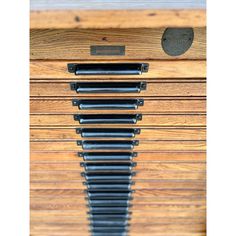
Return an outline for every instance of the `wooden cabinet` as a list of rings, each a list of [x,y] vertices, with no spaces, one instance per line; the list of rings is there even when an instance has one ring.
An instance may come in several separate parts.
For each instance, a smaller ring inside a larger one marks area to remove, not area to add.
[[[37,236],[110,235],[127,235],[136,236],[141,235],[168,236],[172,235],[191,236],[205,236],[206,202],[205,196],[206,178],[206,44],[205,12],[203,9],[181,10],[172,9],[134,10],[141,15],[150,15],[135,23],[136,15],[123,10],[102,11],[90,10],[78,11],[71,9],[66,10],[34,11],[39,5],[33,3],[31,15],[30,107],[31,191],[31,236]],[[192,46],[184,53],[177,56],[171,56],[165,53],[162,46],[163,34],[167,28],[193,27],[194,35]],[[72,63],[85,65],[104,64],[116,65],[121,63],[125,66],[131,63],[148,65],[148,70],[141,73],[128,73],[124,66],[121,70],[126,73],[107,72],[98,74],[94,72],[90,75],[70,73],[67,65]],[[110,17],[114,20],[105,22],[103,17],[113,12],[120,13],[120,18],[116,15]],[[102,46],[102,52],[93,53],[94,48]],[[112,47],[122,47],[122,51],[113,51],[118,49]],[[160,22],[152,22],[152,16]],[[172,16],[169,21],[162,20]],[[95,21],[96,14],[101,16]],[[91,24],[93,18],[94,28]]]

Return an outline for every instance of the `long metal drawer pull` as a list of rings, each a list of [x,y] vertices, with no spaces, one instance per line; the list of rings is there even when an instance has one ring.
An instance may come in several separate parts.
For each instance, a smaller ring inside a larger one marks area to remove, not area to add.
[[[81,64],[75,63],[69,63],[68,66],[68,72],[73,73],[76,75],[140,75],[144,72],[148,72],[149,66],[149,64],[145,63],[79,63]]]
[[[127,232],[129,228],[127,227],[129,226],[115,226],[117,227],[113,226],[115,227],[110,226],[104,227],[90,226],[90,230],[93,232],[100,232],[109,233],[109,232],[111,233],[118,232],[120,233]]]
[[[105,218],[107,219],[94,220],[90,219],[91,225],[99,227],[99,226],[102,227],[100,226],[104,227],[109,226],[107,227],[112,226],[129,226],[128,221],[129,220],[121,220],[113,219],[109,218],[111,219]]]
[[[100,191],[96,191],[86,190],[87,196],[88,194],[89,199],[127,199],[132,198],[132,194],[134,191],[135,190],[119,191],[120,192],[114,191],[106,191],[102,192]]]
[[[85,179],[85,180],[89,182],[92,181],[97,182],[104,181],[109,182],[114,181],[118,182],[127,181],[131,180],[133,176],[137,175],[136,174],[135,172],[125,173],[90,173],[82,172],[81,174]]]
[[[91,99],[83,99],[81,100],[77,99],[73,99],[72,101],[72,105],[75,106],[79,106],[77,107],[81,110],[118,110],[116,109],[123,110],[133,110],[138,109],[138,106],[143,106],[144,104],[144,100],[142,99],[111,99],[95,99],[97,100]]]
[[[100,220],[117,221],[129,221],[131,218],[132,212],[122,213],[109,214],[105,213],[98,213],[90,214],[90,212],[88,212],[89,216],[88,214],[88,219],[94,221]]]
[[[91,207],[100,206],[104,207],[109,206],[118,206],[116,207],[121,206],[126,207],[130,206],[129,200],[89,200],[88,202]]]
[[[71,90],[75,90],[78,93],[139,93],[143,90],[146,90],[147,86],[146,82],[73,82],[70,84]]]
[[[88,138],[134,138],[136,134],[140,134],[140,132],[141,132],[139,128],[131,128],[133,129],[127,128],[77,128],[76,131],[77,134],[81,134],[81,137]]]
[[[100,191],[98,190],[105,191],[113,191],[120,190],[118,191],[123,190],[121,191],[126,190],[131,190],[131,188],[134,183],[135,182],[119,183],[88,183],[84,182],[85,185],[87,185],[88,190],[93,190]]]
[[[129,211],[129,207],[119,207],[121,206],[117,207],[96,207],[88,206],[90,210],[90,212],[95,213],[110,213],[108,214],[117,213],[127,213]]]
[[[122,232],[116,233],[112,232],[104,233],[105,232],[100,233],[92,232],[91,236],[127,236],[127,232],[123,232],[121,233]]]
[[[80,165],[86,169],[84,170],[89,172],[106,171],[126,171],[131,171],[133,167],[134,167],[138,164],[137,163],[133,162],[126,162],[120,163],[122,162],[117,163],[113,162],[102,163],[90,162],[82,162]]]
[[[97,114],[84,114],[78,115],[78,114],[73,116],[75,121],[79,121],[80,124],[136,124],[138,120],[142,120],[142,115],[140,114]]]
[[[129,161],[133,160],[134,157],[137,157],[137,153],[135,152],[83,152],[78,154],[79,157],[83,157],[84,161]]]
[[[133,141],[127,140],[128,141],[120,140],[107,140],[109,141],[103,140],[105,141],[101,140],[78,140],[77,143],[77,145],[82,146],[83,149],[88,150],[105,150],[103,149],[110,150],[132,150],[134,147],[135,146],[139,145],[139,142],[136,140],[131,140]]]

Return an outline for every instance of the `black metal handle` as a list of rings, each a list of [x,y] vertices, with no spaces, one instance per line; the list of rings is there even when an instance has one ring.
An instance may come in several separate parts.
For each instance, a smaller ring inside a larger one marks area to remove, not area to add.
[[[128,235],[127,232],[117,232],[119,233],[111,232],[104,232],[100,233],[96,232],[91,232],[91,236],[127,236]]]
[[[88,190],[99,191],[112,191],[123,190],[121,191],[126,190],[131,190],[131,188],[134,183],[135,182],[119,183],[90,183],[84,182],[85,185],[87,185]]]
[[[97,191],[85,190],[85,191],[87,194],[89,199],[128,199],[132,198],[132,194],[134,191],[135,190],[118,191],[107,191],[101,192],[103,191]]]
[[[85,150],[132,150],[134,147],[135,146],[139,145],[139,142],[136,140],[116,140],[107,140],[109,141],[103,140],[105,141],[101,140],[78,140],[76,145],[83,146],[81,147]]]
[[[81,134],[81,137],[90,138],[134,138],[136,134],[140,134],[140,132],[141,132],[139,128],[99,128],[77,128],[76,131],[77,134]]]
[[[129,226],[112,226],[114,227],[110,226],[104,227],[90,226],[90,231],[94,232],[93,233],[95,232],[99,233],[97,232],[106,233],[122,233],[127,232],[129,228],[127,227]]]
[[[121,206],[117,207],[97,207],[89,206],[88,204],[89,209],[91,213],[102,213],[111,214],[122,213],[124,214],[128,212],[129,211],[129,207],[119,207]]]
[[[88,202],[91,207],[99,206],[100,207],[114,206],[115,207],[121,206],[122,207],[126,207],[130,206],[129,200],[92,200],[88,199]]]
[[[125,173],[91,173],[82,172],[81,174],[85,179],[86,181],[91,182],[91,181],[96,182],[102,182],[100,181],[107,182],[122,182],[126,181],[126,182],[131,180],[133,176],[137,175],[136,174],[135,172]]]
[[[140,114],[79,114],[74,115],[74,121],[79,121],[80,124],[136,124],[138,120],[142,120],[142,115]]]
[[[71,90],[75,90],[78,93],[140,93],[142,89],[143,90],[146,90],[147,84],[146,86],[146,82],[74,82],[70,84],[71,88]]]
[[[98,220],[89,219],[91,223],[91,225],[99,227],[114,226],[112,227],[117,226],[129,226],[129,220],[125,219],[124,220],[113,218],[114,219],[110,218],[109,218],[105,217],[107,218],[102,218]]]
[[[129,172],[133,170],[131,169],[137,165],[137,163],[135,162],[101,162],[83,162],[79,164],[83,167],[84,167],[85,171],[92,172],[106,171],[111,172],[115,172],[113,171],[120,172]]]
[[[106,220],[109,221],[129,221],[131,218],[132,212],[124,213],[109,214],[103,213],[96,213],[90,214],[92,213],[88,212],[88,217],[89,215],[88,219],[92,221]]]
[[[81,152],[83,153],[78,153],[79,158],[80,157],[83,157],[84,161],[132,161],[133,157],[137,157],[137,153],[135,152]]]
[[[85,63],[80,63],[82,64],[74,63],[69,63],[68,66],[68,72],[73,73],[76,75],[140,75],[144,72],[148,72],[149,66],[149,64],[145,63]]]
[[[99,99],[93,100],[95,99],[86,99],[78,100],[80,99],[76,99],[72,100],[72,106],[79,106],[77,107],[81,110],[118,110],[116,109],[123,110],[133,110],[138,109],[138,106],[143,106],[144,104],[144,100],[142,99],[114,99],[116,100]]]

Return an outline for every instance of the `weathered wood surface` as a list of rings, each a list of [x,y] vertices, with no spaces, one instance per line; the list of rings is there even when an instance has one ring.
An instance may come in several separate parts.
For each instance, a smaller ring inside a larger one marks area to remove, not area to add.
[[[195,81],[182,81],[184,80],[178,81],[160,80],[159,82],[155,81],[147,82],[147,86],[146,90],[143,90],[139,93],[117,93],[109,94],[111,98],[114,97],[143,97],[147,96],[163,97],[206,97],[206,82],[201,80]],[[87,97],[91,97],[95,95],[97,97],[107,97],[108,94],[104,93],[100,93],[94,94],[90,93],[86,94],[77,93],[70,88],[70,82],[50,81],[46,82],[42,82],[35,80],[31,80],[30,85],[30,94],[32,98],[40,99],[40,97],[58,97],[62,98],[71,97],[78,98]]]
[[[148,129],[149,128],[144,128],[140,131],[142,132],[134,137],[140,140],[194,140],[206,140],[206,130],[202,128],[178,128],[180,129],[172,128],[160,128],[156,129],[152,128]],[[69,128],[65,129],[57,128],[48,129],[42,128],[30,128],[30,137],[31,141],[64,141],[81,140],[83,139],[80,134],[77,134],[75,129]],[[107,138],[96,138],[99,140],[104,140]],[[112,138],[115,139],[121,139],[121,138]],[[126,139],[122,138],[123,140],[130,140]],[[86,138],[91,140],[92,138]]]
[[[205,151],[206,149],[206,142],[204,141],[144,141],[140,140],[138,146],[134,146],[133,151]],[[76,141],[68,141],[60,142],[62,141],[56,142],[53,141],[49,142],[40,141],[38,142],[31,142],[30,145],[31,151],[68,151],[66,150],[74,151],[81,151],[85,150],[82,147],[77,145]],[[118,149],[118,151],[122,151],[121,149]],[[102,151],[107,151],[103,149]],[[93,150],[88,150],[91,151],[95,151]],[[123,150],[123,151],[127,151],[128,150]]]
[[[119,56],[112,56],[113,61],[115,59],[119,60],[124,59],[137,59],[141,60],[150,59],[206,59],[206,28],[194,28],[194,38],[193,43],[189,50],[182,55],[174,57],[166,54],[163,50],[161,45],[161,41],[165,28],[161,28],[157,29],[124,29],[90,30],[67,30],[63,29],[59,30],[54,30],[50,29],[46,30],[30,30],[30,59],[37,59],[64,60],[95,60],[99,59],[106,60],[106,58],[111,58],[111,56],[97,56],[91,55],[90,50],[90,45],[125,45],[125,55]]]
[[[141,120],[136,123],[138,124],[122,124],[122,127],[147,127],[145,126],[154,127],[206,127],[206,115],[202,114],[165,114],[167,115],[161,114],[157,114],[155,115],[143,115]],[[30,123],[32,127],[36,126],[47,127],[53,127],[51,126],[59,127],[57,126],[64,127],[81,127],[79,121],[75,121],[72,115],[63,115],[60,114],[56,115],[30,115]],[[82,125],[82,127],[97,127],[97,124],[92,124],[90,125]],[[111,127],[107,124],[105,125],[99,125],[99,127]],[[120,127],[120,124],[115,124],[114,127]],[[127,113],[122,113],[125,114]]]
[[[143,106],[138,106],[138,108],[133,110],[128,109],[121,109],[117,110],[111,109],[81,109],[77,106],[72,105],[72,99],[57,100],[59,99],[40,99],[30,101],[30,113],[33,114],[74,114],[78,112],[80,114],[85,114],[89,113],[97,114],[99,111],[99,114],[119,114],[122,112],[128,113],[127,114],[140,112],[143,114],[149,114],[168,113],[166,114],[175,113],[206,113],[206,101],[203,99],[174,99],[176,100],[170,99],[151,99],[145,98]],[[109,96],[109,99],[104,99],[108,104],[113,100]],[[96,100],[96,98],[92,98]]]
[[[168,163],[169,162],[204,162],[206,159],[206,153],[204,152],[187,152],[179,151],[181,152],[176,152],[172,151],[174,152],[139,152],[137,157],[135,157],[134,161],[141,162],[147,161],[148,162]],[[61,161],[59,162],[76,161],[83,161],[81,160],[83,159],[78,157],[77,152],[68,151],[64,152],[60,151],[61,152],[31,152],[30,158],[32,163],[35,162],[56,162]]]
[[[39,80],[43,80],[50,81],[55,79],[59,81],[64,80],[74,81],[83,80],[88,80],[93,79],[93,81],[102,81],[105,79],[119,80],[136,79],[147,79],[148,81],[151,79],[161,79],[166,78],[171,80],[178,78],[182,80],[183,78],[187,79],[191,81],[195,78],[206,78],[206,60],[176,60],[167,60],[161,61],[155,60],[151,61],[145,60],[136,60],[122,61],[125,62],[136,62],[149,63],[149,71],[141,75],[121,76],[102,75],[86,76],[77,76],[72,73],[69,73],[67,69],[67,63],[83,63],[96,62],[94,61],[72,61],[74,60],[67,61],[59,60],[61,61],[41,60],[31,60],[30,65],[30,75],[31,79]],[[110,62],[113,60],[108,61],[103,61],[103,63]],[[115,62],[121,62],[120,60]]]

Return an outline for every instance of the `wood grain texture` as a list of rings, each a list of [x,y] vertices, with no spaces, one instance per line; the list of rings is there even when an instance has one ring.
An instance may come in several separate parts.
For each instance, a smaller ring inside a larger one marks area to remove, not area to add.
[[[87,80],[92,79],[101,81],[105,79],[120,79],[118,80],[137,79],[160,79],[164,78],[171,79],[177,79],[175,78],[183,79],[183,78],[191,80],[194,78],[206,78],[206,60],[177,60],[161,61],[153,60],[155,61],[145,60],[136,60],[122,61],[125,62],[144,62],[149,64],[149,71],[141,75],[121,76],[101,75],[103,76],[96,75],[92,76],[77,76],[72,73],[68,73],[67,68],[67,63],[83,63],[96,62],[94,61],[72,61],[74,60],[67,61],[59,60],[61,61],[39,60],[30,60],[30,75],[31,79],[39,80],[43,79],[47,81],[54,79],[61,81],[62,79],[72,81],[72,79],[78,80]],[[103,60],[102,63],[112,62]],[[121,62],[120,60],[115,62]]]
[[[36,186],[38,187],[36,188],[43,189],[45,188],[48,189],[62,188],[65,189],[65,183],[72,182],[80,182],[82,181],[77,181],[82,179],[80,172],[76,171],[35,171],[31,173],[31,181],[36,182],[41,182],[41,184]],[[139,179],[146,180],[150,179],[165,180],[205,180],[205,173],[201,171],[199,172],[187,172],[177,171],[168,172],[164,171],[160,172],[152,171],[139,171],[138,176]],[[143,192],[144,196],[145,192]]]
[[[145,161],[150,162],[159,162],[163,163],[170,162],[201,162],[206,160],[206,153],[204,152],[177,152],[171,151],[173,152],[139,152],[137,157],[134,160],[137,162],[141,162]],[[59,151],[61,152],[31,152],[30,157],[32,163],[35,162],[56,162],[61,161],[59,162],[65,161],[63,162],[72,161],[81,161],[83,160],[78,157],[77,152],[68,151],[66,152]]]
[[[205,81],[191,82],[192,81],[186,82],[171,82],[167,80],[157,82],[147,82],[147,89],[143,90],[139,93],[117,93],[109,94],[113,97],[143,97],[147,96],[164,97],[202,97],[206,96],[206,85]],[[94,94],[90,93],[86,94],[77,93],[70,89],[70,82],[37,82],[37,80],[31,80],[30,87],[30,96],[35,98],[42,97],[72,97],[76,98],[81,97],[90,97],[95,95],[97,97],[107,97],[108,94],[104,93],[100,93]]]
[[[201,9],[191,10],[178,9],[176,10],[164,10],[162,9],[158,10],[153,9],[149,10],[108,10],[104,11],[98,10],[92,10],[88,11],[84,10],[60,10],[38,11],[31,11],[30,16],[30,28],[33,29],[80,29],[95,29],[128,28],[140,28],[144,27],[147,28],[170,27],[202,27],[206,26],[206,11]]]
[[[206,116],[203,114],[166,114],[168,115],[160,114],[154,115],[143,115],[142,120],[137,122],[137,124],[122,124],[122,127],[140,127],[144,126],[144,127],[148,126],[153,127],[205,127],[206,123]],[[56,115],[30,115],[30,123],[32,127],[36,126],[47,127],[57,126],[66,127],[81,127],[78,121],[75,121],[72,115],[63,115],[60,114]],[[82,127],[97,127],[97,124],[92,124],[90,125],[82,125]],[[110,125],[99,125],[99,127],[110,127]],[[120,123],[112,126],[116,127],[120,127]],[[125,114],[127,113],[122,113]]]
[[[204,141],[146,141],[140,140],[138,146],[134,146],[133,151],[205,151],[206,149],[206,142]],[[49,142],[39,141],[41,142],[31,142],[30,145],[31,151],[48,151],[46,152],[53,151],[83,151],[84,149],[80,146],[77,145],[76,141],[72,141],[56,142],[53,141]],[[104,150],[99,150],[102,151],[106,151],[106,149],[102,149]],[[117,150],[121,151],[123,150],[119,149]],[[95,151],[93,150],[87,150],[90,151]],[[126,151],[128,150],[124,150],[122,151]]]
[[[57,99],[31,99],[30,104],[30,113],[33,114],[74,114],[78,112],[81,114],[85,114],[89,113],[97,114],[98,112],[101,114],[120,114],[121,112],[137,114],[135,113],[140,112],[143,114],[174,113],[206,113],[206,101],[202,99],[193,99],[189,100],[183,99],[182,100],[178,99],[173,100],[167,99],[166,100],[162,99],[157,99],[153,100],[145,98],[144,101],[144,105],[139,107],[135,110],[120,109],[116,110],[112,109],[108,110],[104,109],[91,109],[85,110],[81,109],[77,106],[72,106],[72,99],[65,99],[61,100]],[[111,96],[109,99],[105,99],[109,104],[112,100]]]
[[[206,59],[206,28],[194,28],[194,38],[193,43],[189,50],[182,55],[173,57],[164,52],[161,45],[161,41],[165,28],[159,29],[123,29],[93,30],[64,30],[66,29],[58,30],[54,30],[50,29],[46,30],[30,30],[30,58],[33,59],[67,60],[93,60],[111,58],[111,56],[95,56],[90,54],[90,45],[125,45],[125,55],[121,56],[112,56],[112,59],[137,59],[141,60],[150,59]]]
[[[198,129],[190,128],[178,128],[180,129],[172,128],[160,128],[156,129],[152,128],[148,129],[149,128],[142,128],[140,134],[136,135],[137,140],[206,140],[206,130],[202,128],[196,128]],[[82,140],[81,135],[76,133],[75,129],[69,128],[66,129],[56,128],[49,129],[45,128],[30,128],[30,137],[31,141],[63,141]],[[100,140],[107,139],[105,138],[97,138]],[[120,138],[112,138],[115,139],[122,139]],[[93,138],[86,138],[91,140]]]

